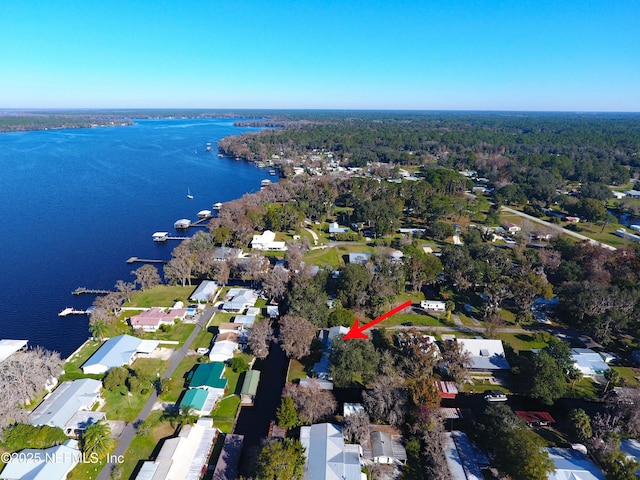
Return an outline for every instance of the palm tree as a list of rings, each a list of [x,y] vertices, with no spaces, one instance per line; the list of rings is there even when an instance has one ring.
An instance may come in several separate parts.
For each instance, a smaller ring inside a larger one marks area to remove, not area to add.
[[[115,445],[115,441],[111,436],[111,429],[108,423],[103,420],[101,420],[96,423],[88,426],[82,436],[81,444],[82,446],[82,452],[86,455],[96,454],[99,458],[103,458],[112,451]]]
[[[102,342],[106,333],[108,328],[107,324],[104,321],[100,320],[95,322],[90,325],[89,330],[92,336]]]

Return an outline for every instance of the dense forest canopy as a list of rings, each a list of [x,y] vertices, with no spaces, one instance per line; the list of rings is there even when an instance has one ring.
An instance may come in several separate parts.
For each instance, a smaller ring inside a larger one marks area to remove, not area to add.
[[[275,156],[295,159],[317,152],[330,152],[345,165],[365,166],[369,161],[403,165],[423,165],[433,163],[461,170],[475,170],[495,181],[521,183],[532,178],[548,185],[549,179],[599,182],[609,184],[622,184],[630,178],[629,167],[638,168],[640,164],[637,153],[640,148],[640,118],[633,114],[443,113],[348,112],[341,115],[326,112],[316,115],[299,115],[285,122],[280,118],[279,128],[227,138],[220,142],[220,150],[227,154],[258,161],[268,160]],[[272,119],[250,123],[259,126],[277,123]]]

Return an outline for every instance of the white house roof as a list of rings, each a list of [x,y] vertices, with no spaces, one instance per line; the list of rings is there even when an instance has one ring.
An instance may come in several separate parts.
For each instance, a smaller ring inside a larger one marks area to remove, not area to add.
[[[158,341],[144,340],[125,334],[107,340],[81,367],[85,373],[89,372],[94,373],[103,373],[114,367],[117,367],[129,364],[137,353],[148,353],[154,350],[159,343]]]
[[[209,355],[210,360],[213,361],[223,362],[232,358],[233,358],[235,350],[237,349],[238,345],[237,343],[229,341],[223,341],[219,342],[216,342],[211,349]]]
[[[23,348],[28,344],[28,340],[22,340],[2,339],[0,342],[0,362],[5,360],[14,353]]]
[[[580,370],[584,376],[594,376],[598,374],[602,374],[610,368],[598,353],[590,349],[580,348],[574,348],[571,352],[571,357],[574,363],[574,366]]]
[[[401,438],[398,434],[393,436],[386,432],[380,431],[374,431],[370,433],[372,458],[383,457],[387,457],[403,463],[407,460],[407,454],[405,449],[402,444]]]
[[[210,301],[212,297],[215,293],[218,287],[218,285],[215,281],[205,280],[201,282],[201,283],[190,297],[191,301]]]
[[[510,366],[505,357],[503,345],[501,340],[483,339],[472,339],[458,338],[457,341],[462,344],[464,349],[470,353],[473,364],[472,368],[482,370],[509,370]]]
[[[21,451],[19,456],[13,457],[6,465],[0,474],[0,479],[53,480],[64,480],[69,472],[79,463],[81,457],[76,440],[67,440],[64,444],[42,450],[36,449],[25,449]]]
[[[136,478],[138,480],[182,479],[189,480],[199,480],[202,476],[203,469],[207,466],[212,447],[218,431],[212,424],[212,419],[202,418],[194,425],[187,425],[182,428],[179,436],[165,441],[155,461],[145,461]]]
[[[29,416],[29,424],[34,425],[45,425],[62,428],[65,432],[68,428],[84,428],[88,424],[97,422],[100,418],[104,417],[104,413],[96,412],[90,412],[89,418],[79,418],[77,423],[88,421],[83,425],[68,425],[74,417],[81,410],[90,411],[95,402],[99,399],[102,383],[93,379],[79,379],[79,380],[63,382],[50,394],[44,400]]]
[[[305,449],[306,460],[305,465],[305,479],[314,480],[361,480],[359,445],[345,445],[342,431],[339,426],[328,423],[323,423],[301,428],[300,440]]]
[[[553,461],[556,471],[548,474],[548,480],[604,480],[605,477],[598,467],[582,453],[576,450],[560,448],[546,448],[549,454],[549,458]]]

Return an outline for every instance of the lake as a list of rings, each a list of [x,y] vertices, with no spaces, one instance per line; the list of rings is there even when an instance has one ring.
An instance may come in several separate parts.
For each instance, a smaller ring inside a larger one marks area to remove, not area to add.
[[[0,339],[28,339],[31,346],[40,345],[68,356],[89,337],[87,316],[58,317],[58,313],[66,307],[84,309],[92,304],[94,296],[74,296],[70,293],[78,287],[112,290],[117,280],[134,281],[131,271],[142,264],[125,264],[129,257],[167,260],[177,241],[160,244],[151,241],[154,231],[174,232],[173,224],[177,219],[186,218],[196,220],[199,210],[211,210],[214,203],[228,201],[250,192],[259,191],[261,179],[273,179],[267,171],[242,161],[217,156],[217,142],[223,137],[257,129],[234,127],[231,119],[138,120],[134,126],[10,133],[0,133],[0,271],[3,277],[2,298],[0,305]],[[208,141],[213,145],[209,153],[205,148]],[[192,227],[187,234],[192,235],[197,229]],[[186,198],[188,190],[194,199]]]

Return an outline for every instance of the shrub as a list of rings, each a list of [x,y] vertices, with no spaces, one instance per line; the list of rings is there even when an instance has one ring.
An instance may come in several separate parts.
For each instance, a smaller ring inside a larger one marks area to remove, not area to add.
[[[14,451],[21,450],[25,448],[34,448],[41,449],[60,444],[67,440],[67,437],[61,429],[57,427],[43,426],[35,426],[24,424],[18,424],[8,428],[3,432],[2,441],[2,445],[8,449]]]

